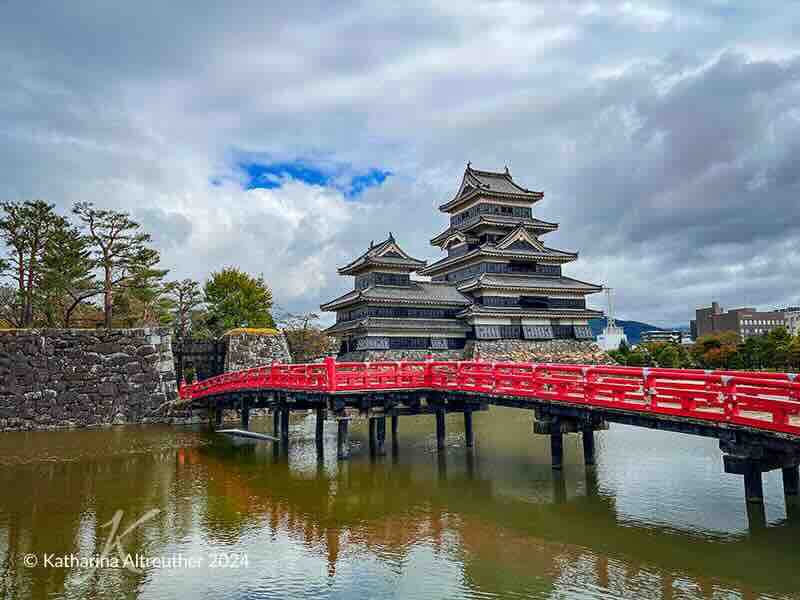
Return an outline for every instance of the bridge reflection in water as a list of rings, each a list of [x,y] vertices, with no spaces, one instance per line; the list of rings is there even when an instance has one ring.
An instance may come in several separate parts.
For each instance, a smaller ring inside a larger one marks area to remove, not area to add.
[[[323,431],[324,453],[316,452],[314,415],[293,414],[289,425],[290,445],[235,443],[208,433],[156,428],[122,428],[111,431],[22,434],[0,439],[0,486],[9,493],[0,494],[0,559],[3,569],[3,597],[195,597],[468,597],[705,598],[791,598],[800,587],[794,544],[800,531],[797,520],[788,519],[779,477],[766,477],[765,521],[750,525],[736,477],[720,477],[716,443],[702,438],[616,426],[598,435],[597,467],[585,468],[578,438],[566,438],[562,471],[551,470],[548,438],[530,437],[530,422],[521,411],[499,408],[475,416],[476,447],[470,452],[464,447],[460,416],[450,414],[444,451],[437,451],[435,428],[429,419],[407,420],[397,453],[370,454],[367,422],[353,421],[351,461],[336,461],[336,426],[330,422]],[[25,569],[20,561],[24,552],[91,552],[102,546],[108,531],[101,527],[119,508],[132,518],[156,507],[163,511],[125,543],[128,551],[155,554],[229,551],[248,553],[248,569],[221,571],[102,572],[84,582],[74,570]],[[252,419],[253,430],[270,430],[269,420]]]

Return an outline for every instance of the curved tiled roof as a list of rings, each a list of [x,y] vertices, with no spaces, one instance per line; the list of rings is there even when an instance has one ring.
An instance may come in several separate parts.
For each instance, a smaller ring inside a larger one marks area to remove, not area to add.
[[[552,291],[561,290],[592,293],[602,291],[602,286],[597,285],[564,276],[521,276],[484,273],[478,277],[462,283],[458,285],[459,290],[466,291],[481,288],[523,289],[527,290],[538,289]]]
[[[481,214],[474,217],[457,226],[451,226],[430,240],[432,245],[438,245],[437,243],[443,241],[448,236],[457,232],[466,232],[482,224],[491,225],[496,225],[507,228],[518,226],[520,223],[524,226],[535,231],[548,232],[557,230],[559,226],[557,223],[553,223],[534,218],[516,217],[512,216]]]
[[[354,290],[328,303],[321,305],[322,310],[334,310],[338,307],[349,305],[361,301],[368,301],[407,304],[460,305],[468,305],[471,301],[460,293],[453,284],[413,281],[410,286],[396,286],[376,285],[360,290]]]
[[[535,202],[543,198],[543,193],[530,190],[519,185],[513,180],[508,169],[503,172],[495,172],[472,169],[469,162],[462,178],[462,182],[455,197],[448,202],[440,205],[439,209],[446,212],[469,198],[483,194],[520,199],[520,198]]]
[[[430,319],[370,317],[349,321],[339,322],[325,330],[328,335],[361,329],[391,329],[421,331],[439,333],[460,333],[464,334],[471,328],[463,322],[457,319]]]
[[[338,273],[343,275],[348,274],[353,274],[362,268],[370,264],[400,267],[405,267],[408,271],[413,271],[425,266],[426,262],[412,257],[403,251],[397,243],[391,232],[388,238],[377,244],[372,244],[368,250],[358,257],[346,265],[338,269]]]
[[[524,250],[499,249],[491,244],[485,244],[464,254],[454,257],[446,257],[419,270],[419,273],[423,275],[431,275],[442,270],[442,267],[449,267],[466,261],[470,259],[482,256],[504,258],[537,258],[547,260],[556,260],[560,262],[569,262],[574,260],[578,257],[577,253],[566,252],[544,246],[545,252],[532,252]]]

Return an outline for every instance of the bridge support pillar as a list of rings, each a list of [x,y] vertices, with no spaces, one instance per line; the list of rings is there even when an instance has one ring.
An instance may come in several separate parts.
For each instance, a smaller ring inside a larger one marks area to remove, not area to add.
[[[745,492],[746,501],[750,503],[763,503],[763,488],[762,473],[757,465],[751,464],[746,467],[743,472]]]
[[[371,456],[374,456],[376,453],[377,441],[377,419],[373,417],[369,417],[368,422],[368,433],[369,451]]]
[[[278,438],[280,434],[280,426],[281,412],[279,406],[273,406],[272,410],[273,420],[273,435]]]
[[[323,448],[324,438],[324,422],[326,417],[326,413],[325,409],[321,407],[316,408],[315,438],[316,446],[318,452],[321,452]]]
[[[246,431],[249,430],[250,414],[249,400],[246,398],[241,399],[241,428]]]
[[[221,428],[223,421],[223,408],[217,405],[214,409],[214,428]]]
[[[290,412],[288,406],[283,406],[281,410],[281,432],[280,436],[283,443],[288,443],[289,439],[289,420]]]
[[[396,444],[398,440],[399,416],[394,413],[391,417],[391,432],[392,440],[393,444]]]
[[[337,421],[337,459],[344,460],[349,458],[349,433],[348,429],[349,421],[347,418],[340,417]]]
[[[376,453],[380,456],[385,455],[386,425],[386,417],[381,417],[376,419],[377,423],[377,438]]]
[[[743,475],[744,479],[745,495],[748,502],[755,503],[763,503],[763,494],[762,473],[778,469],[782,470],[784,486],[784,493],[788,496],[797,495],[800,487],[800,479],[798,471],[798,463],[800,463],[800,455],[795,448],[773,448],[759,440],[737,439],[720,440],[720,448],[724,453],[723,458],[724,472]]]
[[[782,470],[784,493],[787,496],[797,496],[800,491],[800,467],[796,466],[784,467]]]
[[[474,444],[473,423],[473,417],[472,410],[468,409],[465,409],[464,414],[464,420],[465,442],[467,448],[472,448]]]
[[[436,427],[437,449],[441,450],[445,448],[445,438],[446,434],[445,419],[445,411],[442,409],[438,409],[436,412]]]
[[[551,462],[553,470],[561,470],[563,463],[563,434],[560,432],[553,432],[551,435]]]
[[[585,465],[592,466],[595,464],[595,448],[594,429],[583,429],[582,436],[584,459]]]

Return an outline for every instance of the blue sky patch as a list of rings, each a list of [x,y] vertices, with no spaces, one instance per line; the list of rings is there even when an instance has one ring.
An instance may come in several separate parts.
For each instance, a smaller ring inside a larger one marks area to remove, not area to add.
[[[308,184],[339,189],[347,198],[355,198],[368,188],[381,185],[392,173],[390,171],[374,168],[359,172],[346,165],[321,165],[298,160],[296,161],[271,163],[249,162],[240,162],[237,166],[245,175],[244,189],[273,189],[281,187],[288,178]]]

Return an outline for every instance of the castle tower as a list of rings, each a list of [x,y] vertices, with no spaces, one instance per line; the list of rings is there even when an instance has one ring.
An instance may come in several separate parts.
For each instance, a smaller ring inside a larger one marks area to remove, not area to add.
[[[586,309],[585,296],[603,290],[601,286],[567,277],[562,274],[562,266],[577,259],[578,254],[547,247],[539,237],[558,228],[558,224],[540,220],[533,216],[532,206],[543,198],[543,193],[529,190],[515,182],[507,168],[502,173],[474,169],[468,164],[457,193],[438,209],[450,216],[450,226],[430,242],[447,252],[447,256],[419,270],[422,275],[430,275],[434,282],[448,283],[470,299],[470,305],[457,314],[469,327],[476,340],[498,340],[513,339],[536,340],[570,339],[589,340],[592,336],[587,319],[602,316],[602,312]]]
[[[354,290],[321,306],[322,310],[336,312],[336,323],[325,332],[341,340],[340,355],[349,355],[354,359],[381,359],[384,352],[392,352],[391,357],[421,358],[433,351],[441,352],[454,351],[452,358],[460,358],[460,352],[464,347],[469,328],[455,316],[469,304],[469,300],[452,285],[415,281],[410,278],[410,273],[424,267],[426,263],[411,256],[401,249],[391,233],[387,239],[377,244],[372,244],[367,251],[348,264],[338,269],[340,275],[355,276]]]

